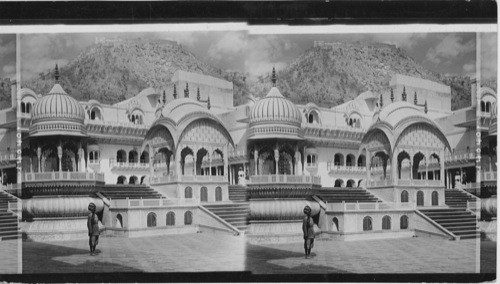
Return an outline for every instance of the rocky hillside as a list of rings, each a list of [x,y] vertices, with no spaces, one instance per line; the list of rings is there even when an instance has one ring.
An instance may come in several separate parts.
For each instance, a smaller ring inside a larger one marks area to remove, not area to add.
[[[265,96],[271,86],[269,78],[270,72],[250,81],[248,74],[223,71],[205,63],[179,44],[169,41],[152,41],[128,40],[116,42],[94,44],[86,49],[61,70],[61,82],[66,91],[78,99],[83,100],[93,98],[106,103],[114,103],[135,95],[145,88],[150,87],[161,89],[168,86],[175,71],[179,69],[208,75],[232,81],[234,85],[234,100],[236,104],[245,103],[247,93],[259,97]],[[443,76],[426,69],[416,62],[403,50],[391,45],[367,43],[335,43],[310,48],[278,72],[278,86],[284,95],[297,103],[313,102],[326,107],[337,105],[353,98],[362,92],[370,90],[376,93],[387,90],[391,76],[397,73],[442,82],[452,87],[452,108],[456,109],[470,104],[470,81],[469,77],[451,76]],[[33,88],[38,93],[47,93],[53,83],[53,74],[44,72],[38,78],[23,82],[24,87]]]
[[[439,82],[439,75],[428,70],[417,63],[402,50],[391,45],[359,43],[343,43],[339,42],[331,45],[317,46],[308,50],[278,73],[278,86],[284,95],[299,103],[306,103],[310,101],[323,106],[333,106],[352,99],[364,91],[370,90],[376,93],[388,89],[390,78],[396,73],[423,78]],[[269,85],[269,75],[261,77],[251,89],[256,94],[262,93]]]
[[[0,78],[0,109],[4,109],[12,107],[11,106],[11,80],[8,78],[3,78],[5,79]]]
[[[221,71],[199,60],[191,53],[177,43],[169,41],[149,41],[149,42],[129,40],[109,43],[105,42],[92,45],[80,53],[78,57],[72,60],[60,70],[61,76],[61,84],[69,94],[80,100],[86,100],[93,98],[106,103],[114,103],[136,95],[142,90],[148,87],[161,89],[171,84],[171,78],[176,70],[182,70],[209,75],[222,78]],[[23,83],[23,87],[33,88],[38,93],[47,93],[53,85],[53,75],[51,71],[40,75],[40,77]]]

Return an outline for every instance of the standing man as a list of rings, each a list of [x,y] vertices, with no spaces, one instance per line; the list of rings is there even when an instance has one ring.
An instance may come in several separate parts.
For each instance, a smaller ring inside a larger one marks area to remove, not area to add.
[[[98,243],[99,235],[99,228],[98,224],[99,220],[96,214],[95,213],[96,209],[96,205],[95,204],[91,202],[88,207],[89,212],[87,224],[88,230],[89,239],[90,255],[94,255],[96,247]]]
[[[302,227],[304,240],[305,258],[309,258],[310,252],[313,247],[315,235],[314,234],[314,228],[313,230],[314,223],[311,217],[311,209],[309,206],[305,206],[303,211],[306,215],[303,220],[303,225]]]

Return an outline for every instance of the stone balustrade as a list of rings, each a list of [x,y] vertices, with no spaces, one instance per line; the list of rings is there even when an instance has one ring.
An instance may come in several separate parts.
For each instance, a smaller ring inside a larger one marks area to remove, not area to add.
[[[14,153],[4,152],[0,152],[0,162],[13,161],[15,161],[17,159],[17,155]]]
[[[330,171],[332,173],[337,173],[356,174],[362,174],[366,173],[366,167],[354,166],[349,166],[337,165],[333,165],[335,166],[331,166]]]
[[[112,126],[131,127],[136,128],[147,129],[151,128],[149,124],[136,124],[132,122],[127,122],[119,121],[121,122],[113,121],[93,120],[89,119],[85,119],[85,124],[93,125]]]
[[[109,163],[109,167],[112,169],[130,170],[137,169],[143,169],[141,170],[149,169],[149,163],[139,162],[119,162],[113,159],[110,159]],[[165,167],[166,169],[166,164]]]
[[[49,182],[58,181],[91,181],[104,182],[104,173],[76,172],[43,172],[39,173],[25,173],[23,182],[38,182],[51,181]]]
[[[370,181],[367,183],[367,187],[375,187],[396,186],[394,185],[405,186],[430,187],[441,186],[441,180],[421,180],[417,179],[407,180],[400,180],[394,181],[387,179],[386,180]]]
[[[221,175],[223,176],[203,175],[195,175],[191,176],[185,175],[179,176],[171,175],[168,175],[164,176],[154,176],[150,178],[150,184],[153,185],[178,182],[215,182],[220,183],[227,182],[227,176]]]
[[[393,202],[343,202],[341,203],[331,203],[327,204],[327,211],[344,211],[342,212],[351,211],[375,211],[396,210],[416,210],[416,204],[407,202],[403,203]]]
[[[490,171],[488,172],[481,172],[481,181],[496,181],[497,179],[497,172],[495,171]]]
[[[198,201],[193,199],[146,199],[125,199],[120,199],[110,200],[110,208],[135,208],[156,207],[160,207],[184,205],[196,205]]]
[[[321,185],[321,179],[319,176],[299,175],[259,175],[257,176],[250,176],[249,184],[310,184]]]
[[[445,162],[458,161],[462,160],[466,160],[475,159],[476,157],[475,153],[472,151],[457,151],[455,152],[450,154],[446,154],[445,157]]]

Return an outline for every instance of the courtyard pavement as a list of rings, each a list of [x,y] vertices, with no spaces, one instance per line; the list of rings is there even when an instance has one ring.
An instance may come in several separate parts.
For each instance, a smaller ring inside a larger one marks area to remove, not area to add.
[[[0,241],[0,274],[15,274],[20,273],[22,269],[21,264],[19,261],[19,250],[21,250],[22,240],[7,240],[5,241]]]
[[[476,273],[476,240],[451,241],[424,237],[416,238],[342,242],[317,238],[310,259],[304,259],[303,243],[296,243],[265,245],[253,245],[246,243],[244,237],[238,236],[200,233],[194,234],[132,238],[102,237],[99,242],[99,255],[89,256],[87,240],[62,241],[51,243],[23,242],[23,274],[79,273],[83,275],[88,273],[147,272],[163,273],[245,271],[257,277],[272,274],[377,274],[381,273],[398,274],[405,279],[403,274]],[[496,242],[481,242],[481,273],[496,273]]]

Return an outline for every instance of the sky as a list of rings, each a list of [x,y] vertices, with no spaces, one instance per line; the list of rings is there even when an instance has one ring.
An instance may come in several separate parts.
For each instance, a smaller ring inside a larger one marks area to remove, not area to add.
[[[274,65],[279,70],[313,45],[315,39],[327,42],[341,41],[350,42],[376,42],[392,44],[405,50],[416,62],[433,71],[445,74],[475,75],[476,39],[475,33],[409,33],[377,34],[290,34],[252,35],[245,31],[190,31],[186,32],[119,33],[99,33],[29,34],[21,35],[21,67],[24,80],[53,68],[57,62],[61,68],[88,46],[94,44],[97,37],[129,39],[139,38],[144,39],[165,39],[177,41],[193,53],[200,59],[218,68],[249,73],[252,77],[268,73]],[[482,38],[483,78],[497,77],[497,34],[483,34]],[[9,42],[0,36],[0,77],[10,75],[12,63],[1,57],[5,52],[1,52],[4,46],[8,47]],[[5,54],[3,58],[9,57]]]
[[[16,34],[0,34],[0,78],[10,78],[15,79],[16,75]]]

